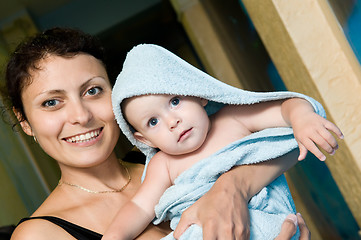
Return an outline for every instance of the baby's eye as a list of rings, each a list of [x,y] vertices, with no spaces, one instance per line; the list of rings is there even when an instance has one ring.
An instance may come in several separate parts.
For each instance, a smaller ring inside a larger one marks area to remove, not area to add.
[[[50,100],[44,101],[42,104],[42,106],[47,107],[55,107],[58,103],[59,105],[59,100],[51,99]]]
[[[96,95],[98,94],[103,90],[99,87],[94,87],[90,88],[89,90],[87,90],[85,95]]]
[[[156,125],[158,123],[158,119],[156,118],[152,118],[148,121],[148,125],[152,127]]]
[[[171,105],[173,106],[177,106],[180,102],[180,101],[179,97],[175,97],[171,99]]]

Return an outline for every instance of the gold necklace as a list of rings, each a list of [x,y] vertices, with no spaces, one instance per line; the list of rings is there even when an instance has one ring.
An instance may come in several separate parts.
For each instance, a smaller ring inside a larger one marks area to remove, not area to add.
[[[131,176],[127,167],[121,162],[120,162],[123,167],[124,167],[126,171],[128,176],[128,180],[127,181],[123,187],[119,189],[115,189],[111,187],[107,186],[113,190],[95,191],[91,190],[83,187],[79,185],[70,183],[69,182],[65,182],[60,179],[58,183],[58,186],[60,186],[64,184],[67,185],[78,188],[89,193],[99,194],[102,193],[114,193],[121,192],[128,186],[131,181]]]

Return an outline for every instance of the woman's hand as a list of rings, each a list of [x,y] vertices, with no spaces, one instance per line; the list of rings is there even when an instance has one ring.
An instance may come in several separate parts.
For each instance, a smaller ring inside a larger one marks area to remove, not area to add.
[[[277,240],[290,240],[294,235],[296,232],[297,228],[297,224],[300,230],[300,235],[299,240],[310,240],[311,238],[311,234],[305,222],[300,213],[297,213],[297,215],[292,214],[288,215],[282,225],[280,234],[274,239]]]
[[[248,202],[258,192],[291,167],[297,162],[298,151],[293,151],[285,155],[276,159],[256,164],[248,165],[238,166],[225,173],[218,179],[210,190],[183,213],[180,221],[174,232],[174,236],[177,240],[190,225],[197,224],[203,228],[203,240],[224,239],[249,239],[250,234]]]
[[[248,205],[249,197],[237,188],[234,183],[235,179],[232,173],[225,173],[219,178],[211,189],[193,205],[183,212],[180,222],[174,232],[174,236],[177,240],[189,226],[195,223],[203,228],[203,239],[207,240],[218,239],[249,239],[249,214]]]

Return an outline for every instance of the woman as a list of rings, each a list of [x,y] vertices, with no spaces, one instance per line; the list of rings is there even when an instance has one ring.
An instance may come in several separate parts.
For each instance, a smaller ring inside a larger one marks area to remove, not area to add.
[[[111,106],[111,87],[103,61],[103,51],[98,42],[90,36],[72,29],[54,28],[41,33],[18,46],[8,63],[6,77],[8,94],[15,114],[24,132],[38,142],[44,151],[58,162],[61,172],[61,178],[58,185],[44,202],[32,215],[30,219],[25,219],[14,231],[11,239],[51,239],[100,239],[120,207],[126,203],[139,188],[143,165],[127,163],[118,159],[114,150],[120,131],[115,121]],[[235,239],[248,237],[248,214],[247,203],[250,198],[284,171],[297,162],[297,152],[293,155],[255,166],[245,166],[236,168],[223,175],[206,195],[185,212],[175,234],[180,234],[189,224],[196,223],[202,226],[204,231],[204,239]],[[169,232],[169,227],[151,225],[136,239],[159,239]]]

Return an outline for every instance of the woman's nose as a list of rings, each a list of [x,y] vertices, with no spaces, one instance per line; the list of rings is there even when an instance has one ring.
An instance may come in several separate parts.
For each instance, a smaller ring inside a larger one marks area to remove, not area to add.
[[[92,114],[88,107],[83,103],[81,101],[77,101],[77,102],[70,104],[69,109],[69,119],[72,124],[77,124],[84,125],[88,123],[92,117]]]

